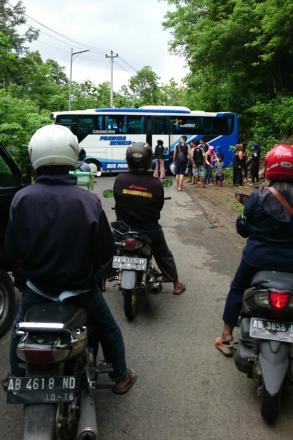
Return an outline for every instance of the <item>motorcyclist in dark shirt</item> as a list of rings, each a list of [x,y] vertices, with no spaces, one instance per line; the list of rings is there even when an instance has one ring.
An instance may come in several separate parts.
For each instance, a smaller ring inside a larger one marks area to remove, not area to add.
[[[223,318],[224,324],[221,336],[216,338],[215,345],[225,356],[232,356],[230,344],[233,339],[232,333],[238,319],[241,309],[243,292],[249,287],[254,275],[261,270],[272,270],[293,273],[293,218],[292,214],[293,204],[293,145],[276,145],[266,156],[266,177],[270,182],[269,186],[253,192],[247,201],[242,215],[238,219],[236,224],[238,233],[247,239],[247,243],[244,249],[241,261],[230,287],[225,306]],[[286,200],[282,204],[277,197],[278,193]]]
[[[20,267],[23,274],[24,282],[21,304],[16,320],[16,324],[22,321],[28,308],[35,304],[51,301],[76,304],[87,310],[88,324],[100,341],[107,360],[112,363],[114,372],[110,377],[115,383],[112,390],[118,394],[128,391],[135,382],[136,376],[134,371],[126,367],[124,344],[121,332],[97,284],[97,274],[104,264],[113,257],[115,249],[110,228],[99,199],[96,195],[76,185],[76,177],[69,174],[70,170],[75,168],[78,157],[79,147],[76,138],[68,128],[60,125],[49,125],[41,128],[34,134],[29,143],[29,153],[32,165],[37,175],[36,183],[17,192],[12,202],[5,240],[5,247],[14,265]],[[16,339],[13,331],[11,350],[11,370],[14,375],[20,374],[16,352]]]
[[[128,164],[129,172],[121,174],[116,178],[114,185],[115,208],[117,219],[123,221],[136,230],[144,233],[148,235],[152,242],[152,249],[153,255],[166,281],[173,282],[174,286],[173,294],[177,295],[182,294],[186,287],[178,280],[178,276],[174,258],[167,245],[161,225],[159,224],[160,214],[164,204],[164,191],[163,186],[160,180],[148,174],[148,170],[151,162],[152,152],[150,145],[141,142],[137,142],[127,148],[126,159]]]

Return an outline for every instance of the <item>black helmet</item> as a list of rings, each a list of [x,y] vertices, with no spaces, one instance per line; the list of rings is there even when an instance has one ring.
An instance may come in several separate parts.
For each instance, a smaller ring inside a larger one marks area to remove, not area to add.
[[[151,147],[147,143],[141,142],[136,142],[129,146],[126,152],[126,160],[130,171],[134,170],[135,171],[147,171],[151,165],[152,151]]]

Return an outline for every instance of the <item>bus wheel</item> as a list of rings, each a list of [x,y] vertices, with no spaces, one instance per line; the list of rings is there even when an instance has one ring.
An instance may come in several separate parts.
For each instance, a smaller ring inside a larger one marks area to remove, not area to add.
[[[102,171],[102,168],[100,162],[94,159],[89,159],[85,161],[86,163],[90,165],[91,164],[95,165],[97,167],[97,171]]]
[[[91,172],[92,174],[97,177],[101,176],[102,172],[102,168],[100,162],[96,161],[98,160],[91,159],[89,159],[85,162],[90,166]]]

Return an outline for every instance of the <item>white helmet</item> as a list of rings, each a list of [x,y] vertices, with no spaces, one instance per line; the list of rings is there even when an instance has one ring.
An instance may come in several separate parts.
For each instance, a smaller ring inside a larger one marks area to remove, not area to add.
[[[43,166],[52,166],[56,165],[71,166],[75,168],[78,159],[79,151],[79,145],[76,136],[66,127],[59,125],[47,125],[37,130],[29,142],[28,149],[33,169],[36,169]]]

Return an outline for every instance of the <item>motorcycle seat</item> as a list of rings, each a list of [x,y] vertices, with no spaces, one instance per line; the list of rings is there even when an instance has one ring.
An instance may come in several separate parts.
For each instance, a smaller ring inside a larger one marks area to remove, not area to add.
[[[64,324],[64,328],[77,328],[86,325],[87,319],[86,311],[79,306],[72,304],[61,304],[51,302],[53,303],[42,303],[31,306],[27,311],[25,315],[24,321],[27,322],[50,323],[55,323]]]
[[[278,290],[285,290],[293,293],[293,273],[284,272],[270,271],[258,271],[252,280],[251,286],[259,287],[261,286],[265,288],[274,288]]]

